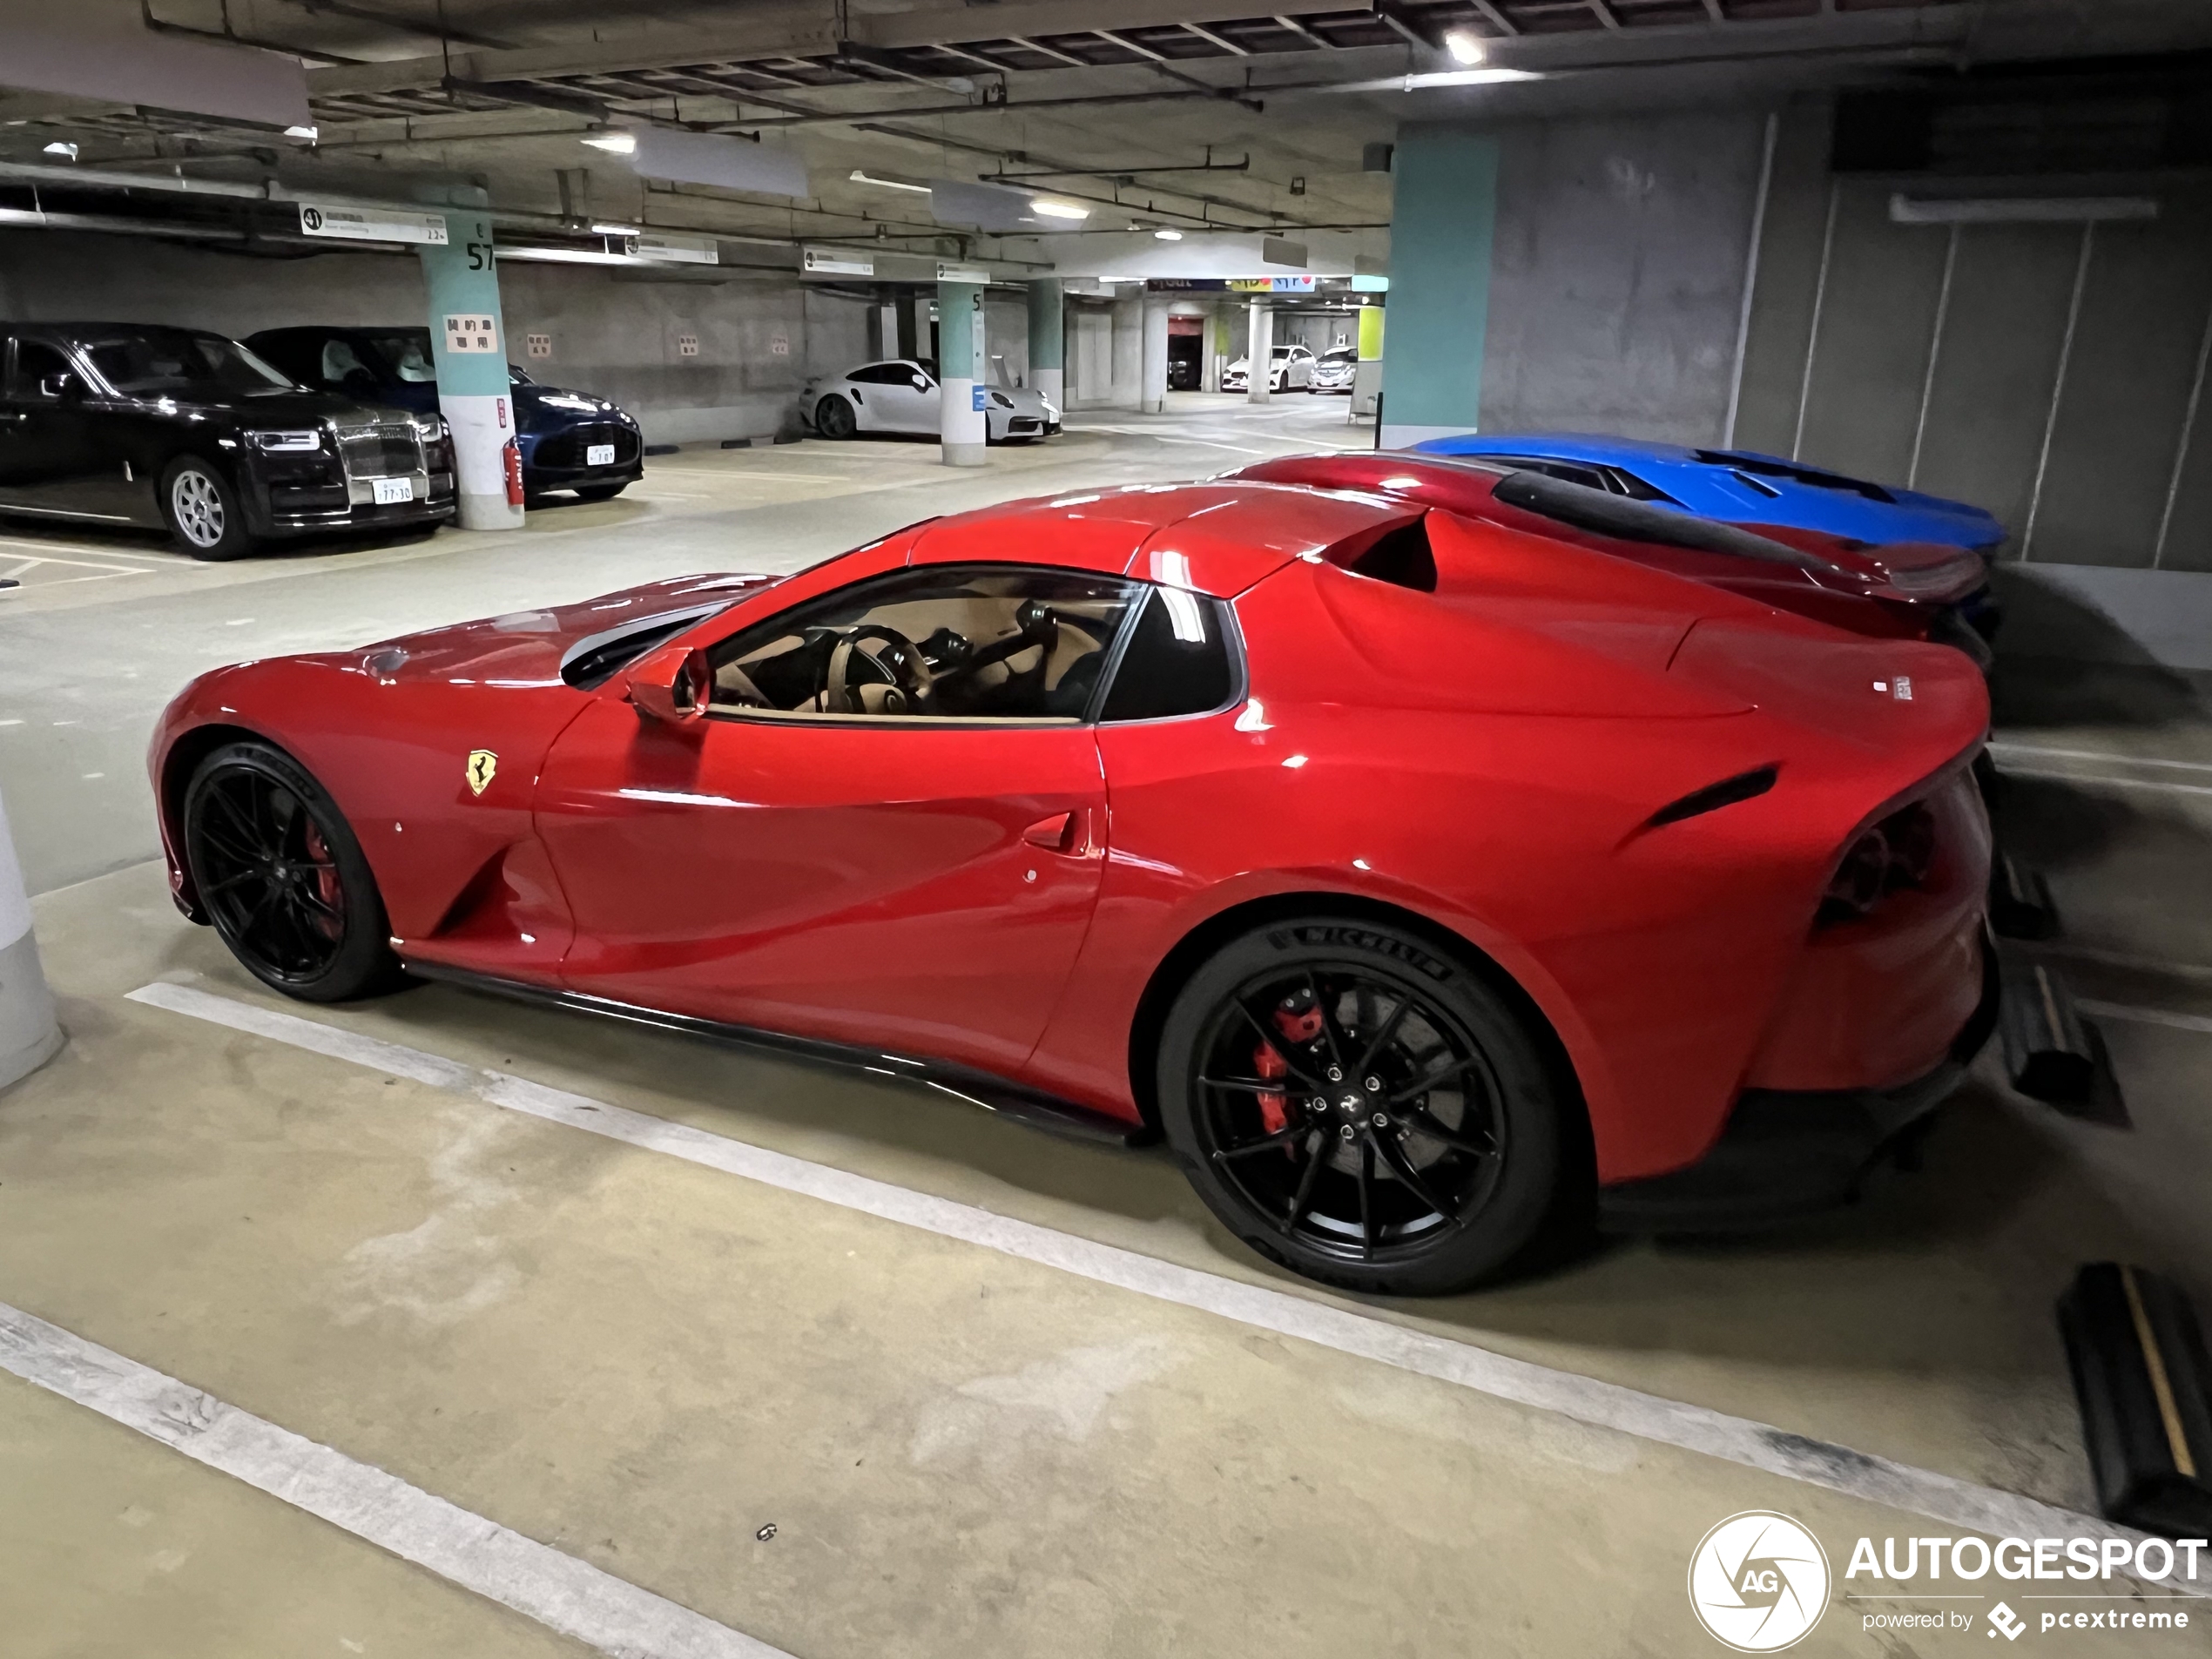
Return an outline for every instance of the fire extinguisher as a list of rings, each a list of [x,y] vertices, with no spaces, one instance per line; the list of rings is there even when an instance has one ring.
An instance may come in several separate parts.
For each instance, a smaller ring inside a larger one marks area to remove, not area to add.
[[[524,487],[521,457],[517,442],[510,438],[503,447],[502,452],[504,465],[507,502],[511,507],[522,507],[524,503]]]

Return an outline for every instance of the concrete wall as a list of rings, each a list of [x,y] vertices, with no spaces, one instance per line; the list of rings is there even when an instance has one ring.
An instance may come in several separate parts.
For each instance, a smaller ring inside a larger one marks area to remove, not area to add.
[[[652,443],[766,436],[789,425],[806,380],[865,362],[871,355],[868,300],[769,274],[711,281],[642,280],[634,268],[502,261],[500,277],[512,358],[540,379],[611,397],[636,414]],[[239,335],[287,324],[317,322],[422,324],[426,319],[423,282],[413,256],[347,252],[262,258],[150,239],[22,230],[0,233],[0,318],[30,320],[92,318],[177,323]],[[1004,355],[1011,374],[1027,376],[1027,314],[1019,295],[992,296],[987,304],[987,352]],[[533,332],[551,336],[550,358],[528,358],[523,338]],[[697,355],[685,355],[678,342],[687,334],[698,340]]]
[[[1764,136],[1763,111],[1680,113],[1533,123],[1497,129],[1501,150],[1480,414],[1481,430],[1585,430],[1702,444],[1719,442],[1725,423]]]

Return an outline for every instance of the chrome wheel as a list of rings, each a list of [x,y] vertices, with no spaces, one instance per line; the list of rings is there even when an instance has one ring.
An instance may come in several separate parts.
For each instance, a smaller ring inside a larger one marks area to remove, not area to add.
[[[171,487],[171,509],[178,533],[196,548],[213,549],[223,542],[226,528],[226,513],[219,483],[205,472],[189,468],[177,474]]]

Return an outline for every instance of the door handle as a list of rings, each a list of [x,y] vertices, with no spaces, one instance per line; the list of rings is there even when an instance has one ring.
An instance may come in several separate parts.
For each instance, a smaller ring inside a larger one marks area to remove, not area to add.
[[[1036,821],[1023,832],[1022,840],[1029,845],[1071,857],[1086,857],[1095,851],[1090,829],[1090,809],[1083,808],[1053,814]]]

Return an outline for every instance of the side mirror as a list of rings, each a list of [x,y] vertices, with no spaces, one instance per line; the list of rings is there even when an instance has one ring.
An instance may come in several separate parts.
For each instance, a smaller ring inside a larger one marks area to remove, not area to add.
[[[675,644],[651,651],[633,665],[625,678],[626,698],[644,715],[666,724],[680,724],[698,718],[705,711],[712,691],[712,673],[704,649]]]

